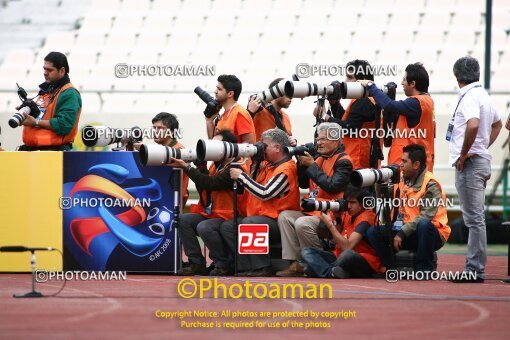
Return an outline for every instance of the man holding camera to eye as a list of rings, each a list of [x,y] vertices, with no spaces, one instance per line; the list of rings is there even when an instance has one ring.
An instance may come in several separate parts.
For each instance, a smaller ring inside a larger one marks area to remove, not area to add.
[[[303,156],[299,156],[299,184],[301,188],[308,188],[309,192],[305,198],[312,198],[325,201],[341,198],[350,181],[350,177],[353,167],[351,159],[342,149],[342,141],[340,135],[340,126],[335,123],[321,123],[317,128],[318,136],[316,140],[319,157],[314,160],[307,151]],[[278,217],[278,223],[282,240],[282,259],[292,261],[288,268],[278,272],[276,276],[285,277],[304,276],[304,267],[299,263],[301,250],[306,247],[322,249],[319,234],[320,212],[305,212],[297,210],[284,210]]]
[[[368,138],[356,138],[354,134],[361,129],[372,129],[375,127],[376,107],[375,102],[373,98],[366,98],[352,99],[345,111],[340,102],[340,82],[336,81],[331,84],[335,87],[335,92],[327,98],[330,104],[332,116],[326,112],[322,113],[320,120],[339,124],[348,133],[343,135],[343,143],[345,147],[345,151],[351,158],[354,169],[371,167],[370,163],[371,151],[371,140]],[[374,80],[372,69],[367,61],[357,59],[346,63],[346,82],[354,82],[358,80]],[[314,110],[314,114],[317,118],[317,110]],[[351,132],[353,136],[349,136]]]
[[[335,249],[334,253],[315,248],[306,247],[302,250],[301,256],[305,265],[306,276],[326,278],[330,277],[343,279],[348,278],[363,278],[370,277],[375,273],[383,273],[384,269],[375,251],[363,238],[369,228],[376,224],[377,217],[371,209],[365,209],[362,203],[369,195],[368,191],[361,189],[347,189],[343,195],[347,202],[347,211],[335,212],[336,220],[332,219],[330,214],[321,213],[320,219],[330,232],[335,244]]]
[[[31,115],[24,113],[25,118],[22,122],[23,127],[23,141],[24,145],[20,146],[19,151],[34,151],[38,150],[67,151],[72,149],[72,144],[76,135],[78,127],[78,123],[81,112],[82,103],[80,94],[77,90],[71,83],[69,77],[69,65],[66,56],[59,52],[51,52],[45,57],[43,66],[45,82],[39,85],[40,90],[36,102],[41,112],[39,116],[35,118]]]
[[[188,257],[190,266],[184,268],[177,274],[182,275],[208,275],[206,267],[206,260],[202,254],[200,245],[197,239],[199,235],[210,252],[210,256],[216,267],[211,271],[210,275],[224,276],[233,274],[228,248],[220,233],[220,227],[223,222],[233,217],[233,195],[232,191],[233,181],[230,177],[230,167],[231,159],[226,159],[220,163],[213,163],[210,167],[207,175],[182,160],[172,158],[170,166],[182,169],[196,185],[200,196],[199,203],[190,207],[190,213],[180,215],[180,222],[177,231],[182,242],[185,253]],[[213,139],[237,144],[237,137],[228,130],[221,130]]]
[[[273,243],[277,243],[280,239],[280,235],[277,222],[278,215],[284,210],[294,210],[299,209],[299,201],[300,197],[297,174],[296,164],[285,150],[289,145],[288,135],[282,130],[276,128],[265,131],[260,138],[264,146],[264,159],[261,163],[257,173],[252,174],[253,179],[246,173],[239,169],[230,169],[231,178],[238,181],[246,191],[246,208],[247,216],[238,222],[244,224],[269,224],[269,240]],[[239,275],[257,277],[274,275],[271,265],[269,254],[265,255],[238,255]],[[235,241],[237,230],[233,225],[233,219],[223,223],[221,227],[221,233],[233,254],[238,251],[235,247]]]
[[[242,90],[242,82],[234,75],[222,75],[218,77],[218,81],[215,92],[215,98],[217,103],[216,112],[210,118],[206,117],[208,139],[212,139],[215,134],[221,130],[229,130],[233,132],[238,139],[239,143],[245,143],[254,144],[256,140],[255,137],[255,130],[252,118],[248,111],[239,104],[237,102]],[[222,106],[224,110],[223,114],[218,114]]]
[[[404,136],[394,136],[388,156],[388,160],[387,164],[399,164],[402,156],[403,148],[410,144],[419,144],[424,145],[427,153],[427,167],[428,171],[433,172],[434,159],[434,146],[435,132],[434,103],[428,91],[429,83],[429,74],[421,63],[414,63],[407,66],[405,70],[405,74],[401,83],[403,87],[405,94],[408,98],[404,100],[392,100],[370,80],[358,80],[361,84],[367,88],[370,94],[378,105],[387,113],[393,115],[392,121],[396,121],[395,129]]]
[[[272,100],[269,105],[264,106],[261,100],[255,96],[251,96],[248,105],[248,111],[253,118],[254,126],[255,126],[256,140],[260,140],[261,134],[265,131],[276,127],[286,132],[289,136],[290,145],[295,146],[297,141],[292,135],[290,118],[283,109],[287,109],[290,105],[293,99],[283,96]],[[269,88],[271,88],[278,84],[284,78],[278,78],[269,83]]]
[[[395,252],[405,249],[417,251],[415,271],[434,271],[433,258],[433,253],[442,247],[447,241],[451,231],[448,222],[446,207],[446,196],[440,185],[431,172],[427,170],[427,156],[424,146],[416,144],[411,144],[405,147],[404,146],[400,165],[403,179],[394,189],[394,196],[400,202],[399,207],[394,207],[393,226],[393,238],[392,242]],[[379,227],[369,228],[367,232],[367,238],[372,246],[376,251],[383,264],[388,268],[392,268],[392,253],[388,246],[387,233],[384,225]]]

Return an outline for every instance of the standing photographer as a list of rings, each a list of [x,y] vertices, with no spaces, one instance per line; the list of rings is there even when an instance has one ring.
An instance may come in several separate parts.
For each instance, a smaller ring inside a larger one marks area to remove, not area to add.
[[[23,141],[24,145],[20,146],[19,151],[53,150],[54,151],[67,151],[72,149],[72,144],[77,133],[79,117],[80,117],[82,104],[81,96],[75,87],[71,84],[69,76],[69,67],[67,59],[65,55],[59,52],[51,52],[45,57],[43,66],[45,82],[39,85],[40,90],[35,104],[39,107],[41,114],[36,118],[28,114],[24,113],[25,118],[22,123],[23,127]]]
[[[248,104],[248,112],[252,115],[255,128],[256,140],[260,140],[261,135],[265,131],[276,127],[286,132],[289,136],[290,146],[296,146],[296,140],[292,137],[291,124],[290,119],[286,112],[282,109],[287,109],[290,105],[293,99],[283,96],[272,100],[269,105],[265,106],[261,103],[263,102],[255,96],[252,96]],[[278,78],[269,83],[269,88],[271,88],[279,83],[284,78]]]
[[[359,80],[360,83],[367,88],[370,94],[375,100],[378,105],[388,113],[399,116],[395,128],[401,136],[394,136],[388,156],[388,165],[393,164],[399,164],[402,156],[403,148],[410,144],[420,144],[424,146],[427,153],[427,167],[428,171],[433,172],[434,159],[434,146],[435,132],[434,103],[428,91],[429,83],[429,77],[428,73],[421,63],[414,63],[407,66],[405,70],[405,74],[401,83],[403,87],[405,94],[408,98],[404,100],[392,100],[371,81],[365,80]]]
[[[330,116],[327,112],[322,114],[321,121],[330,122],[339,124],[346,133],[343,134],[343,143],[345,147],[345,151],[351,158],[354,169],[370,167],[371,148],[372,140],[369,138],[364,138],[356,137],[356,134],[362,129],[368,130],[375,128],[376,106],[373,98],[366,98],[352,99],[345,111],[340,102],[340,93],[339,89],[340,83],[336,81],[333,84],[337,89],[333,95],[328,96],[328,100],[330,104],[332,115]],[[346,63],[346,82],[355,82],[358,80],[374,80],[372,69],[367,61],[357,59]],[[317,111],[315,110],[313,115],[317,116]]]
[[[233,132],[241,143],[247,143],[254,144],[256,140],[255,137],[255,130],[252,118],[248,111],[239,104],[237,102],[242,90],[242,82],[234,75],[222,75],[218,77],[218,81],[215,92],[215,97],[217,104],[216,113],[210,117],[206,119],[208,139],[212,139],[215,134],[221,130],[229,130]],[[222,114],[218,114],[222,106],[224,110]]]
[[[220,163],[213,163],[210,167],[207,175],[182,160],[172,159],[172,163],[168,164],[173,167],[182,168],[196,185],[200,196],[199,203],[190,207],[190,213],[180,215],[180,224],[177,231],[182,242],[185,253],[189,257],[190,266],[184,268],[177,274],[182,275],[207,275],[206,260],[202,254],[200,245],[197,238],[200,236],[210,251],[210,256],[216,266],[210,275],[231,275],[233,272],[231,260],[229,256],[228,249],[220,233],[220,225],[226,220],[233,218],[233,195],[232,191],[233,181],[230,177],[230,165],[231,159],[227,159]],[[222,130],[213,138],[232,143],[237,143],[237,137],[227,130]]]
[[[427,157],[425,149],[422,145],[411,144],[405,147],[404,146],[400,165],[403,179],[395,189],[395,198],[400,202],[400,206],[394,208],[397,215],[395,221],[392,242],[395,252],[405,249],[416,251],[416,271],[433,271],[433,253],[442,247],[447,241],[451,231],[448,222],[446,207],[446,196],[440,184],[431,172],[427,170],[426,161]],[[392,264],[392,254],[388,246],[387,233],[384,225],[368,229],[367,238],[371,245],[376,251],[383,264],[389,269]]]
[[[299,209],[300,194],[298,184],[296,164],[285,150],[289,145],[288,135],[278,128],[265,131],[261,136],[261,140],[264,145],[264,159],[257,174],[254,174],[255,181],[246,173],[239,169],[230,169],[231,178],[238,181],[245,188],[247,217],[238,222],[245,224],[269,224],[269,240],[273,243],[277,243],[280,239],[280,235],[277,220],[279,214],[284,210],[295,210]],[[270,276],[274,275],[271,265],[269,254],[265,255],[238,255],[238,264],[243,276]],[[233,225],[233,219],[222,224],[221,233],[233,253],[238,251],[235,247],[235,240],[237,232]]]
[[[305,263],[305,271],[308,276],[325,278],[330,277],[343,279],[348,278],[361,278],[370,277],[375,273],[380,273],[384,272],[384,268],[381,263],[374,250],[363,238],[369,228],[376,224],[377,217],[371,209],[365,209],[363,205],[364,199],[370,195],[366,190],[354,189],[347,189],[343,197],[347,200],[347,212],[334,213],[337,218],[334,222],[330,215],[322,213],[320,218],[330,232],[335,243],[335,249],[334,253],[315,248],[304,248],[301,253],[302,258]]]
[[[307,153],[299,158],[299,166],[298,171],[300,188],[309,188],[309,193],[304,197],[327,201],[342,197],[343,193],[350,181],[350,176],[353,166],[349,156],[341,150],[342,142],[339,125],[335,123],[322,123],[317,128],[318,136],[316,140],[319,157],[315,160]],[[297,210],[285,210],[278,217],[278,223],[282,240],[282,259],[293,261],[288,268],[277,273],[277,276],[286,277],[303,276],[303,266],[299,263],[301,250],[306,247],[322,248],[318,233],[318,229],[320,221],[320,212],[304,212]]]

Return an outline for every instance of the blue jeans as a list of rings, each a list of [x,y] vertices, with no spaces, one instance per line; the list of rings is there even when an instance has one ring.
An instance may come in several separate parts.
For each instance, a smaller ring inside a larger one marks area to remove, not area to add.
[[[352,250],[343,251],[337,259],[333,253],[315,248],[307,247],[302,250],[301,255],[303,262],[305,262],[305,272],[308,276],[325,278],[331,276],[332,269],[337,266],[340,267],[353,278],[363,278],[370,277],[374,272],[366,260],[359,254]]]
[[[407,250],[416,251],[416,261],[415,270],[420,271],[434,271],[433,260],[433,253],[442,247],[443,243],[437,228],[428,220],[422,218],[418,223],[416,232],[404,238],[402,244],[402,248]],[[392,253],[388,245],[387,233],[384,226],[370,227],[367,232],[367,238],[372,247],[374,248],[382,263],[388,268],[392,268]],[[397,231],[392,231],[393,238],[396,235]],[[391,243],[393,248],[393,239]]]

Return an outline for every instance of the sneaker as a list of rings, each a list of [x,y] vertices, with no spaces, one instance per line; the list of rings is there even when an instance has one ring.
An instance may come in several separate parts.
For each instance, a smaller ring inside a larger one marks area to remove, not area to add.
[[[337,266],[332,269],[331,277],[333,278],[342,279],[346,279],[350,277],[349,273],[345,271],[342,267]]]
[[[208,272],[206,266],[202,264],[198,264],[192,263],[190,265],[181,269],[177,274],[177,275],[182,276],[191,276],[198,275],[207,276]]]
[[[230,276],[234,274],[234,270],[232,268],[228,267],[216,267],[208,274],[211,276]]]
[[[281,277],[303,277],[304,275],[304,267],[296,261],[294,261],[287,269],[280,271],[276,272],[276,276]]]

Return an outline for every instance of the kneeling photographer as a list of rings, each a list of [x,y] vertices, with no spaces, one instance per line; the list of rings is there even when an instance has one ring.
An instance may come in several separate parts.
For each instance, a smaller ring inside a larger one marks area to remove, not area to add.
[[[353,167],[350,157],[342,151],[342,141],[340,137],[340,126],[335,123],[322,123],[317,128],[317,150],[320,155],[316,160],[307,152],[298,157],[299,161],[298,173],[300,188],[309,188],[309,193],[304,197],[322,200],[331,200],[342,197],[343,193],[350,181],[350,177]],[[299,263],[301,250],[306,247],[322,249],[318,231],[320,212],[305,212],[298,210],[285,210],[278,216],[278,223],[282,240],[282,259],[292,261],[288,268],[277,273],[277,275],[282,277],[303,276],[303,266]]]
[[[375,273],[383,273],[384,269],[374,249],[363,239],[366,232],[376,224],[377,216],[371,209],[365,209],[362,203],[370,196],[366,189],[358,189],[350,188],[345,191],[344,199],[339,200],[330,214],[321,213],[320,219],[330,233],[335,244],[335,249],[334,253],[315,248],[306,247],[302,250],[301,256],[305,264],[305,272],[307,276],[326,278],[330,277],[343,279],[348,278],[363,278],[370,277]],[[335,216],[335,220],[331,219],[331,214]]]
[[[79,119],[82,106],[82,102],[80,94],[70,82],[69,73],[69,66],[66,56],[59,52],[50,52],[44,59],[44,72],[45,82],[39,85],[40,90],[35,102],[30,99],[26,99],[26,92],[24,92],[25,100],[17,109],[24,109],[22,115],[16,114],[14,118],[14,124],[8,123],[13,127],[23,125],[23,145],[19,147],[19,151],[35,151],[39,150],[58,151],[67,151],[72,149],[72,144],[77,133]]]
[[[257,172],[252,175],[255,179],[251,178],[248,174],[239,169],[230,169],[231,178],[238,181],[245,188],[247,217],[238,220],[240,224],[269,224],[269,239],[271,243],[279,243],[280,235],[277,222],[278,215],[284,210],[299,210],[300,196],[296,165],[286,150],[289,145],[288,135],[282,130],[275,128],[263,132],[261,138],[264,148],[264,158]],[[255,255],[238,255],[239,276],[273,276],[274,272],[271,266],[269,254],[264,255],[259,254]],[[237,230],[232,219],[223,223],[221,227],[221,234],[227,242],[232,253],[237,252],[235,239]]]
[[[206,260],[203,255],[198,240],[199,235],[210,252],[210,256],[216,268],[211,271],[210,275],[231,275],[233,271],[227,247],[220,233],[220,225],[233,217],[233,195],[232,191],[233,181],[230,177],[229,171],[232,160],[227,158],[220,162],[216,162],[211,165],[207,174],[202,173],[201,171],[182,160],[172,158],[172,162],[167,165],[178,168],[182,168],[189,178],[195,183],[200,196],[199,203],[190,207],[190,213],[182,214],[177,232],[190,263],[189,267],[185,267],[177,274],[182,275],[207,275]],[[237,137],[228,130],[222,130],[213,139],[237,144]]]
[[[393,226],[393,245],[395,252],[404,249],[417,251],[415,271],[434,271],[433,253],[439,249],[446,243],[451,231],[448,223],[446,207],[446,196],[440,185],[431,172],[427,170],[427,156],[424,146],[416,144],[410,144],[403,148],[401,163],[403,181],[394,187],[394,198],[400,202],[399,207],[394,207]],[[376,251],[382,262],[388,268],[392,268],[392,253],[388,245],[388,233],[383,226],[368,229],[367,238],[372,246]]]

